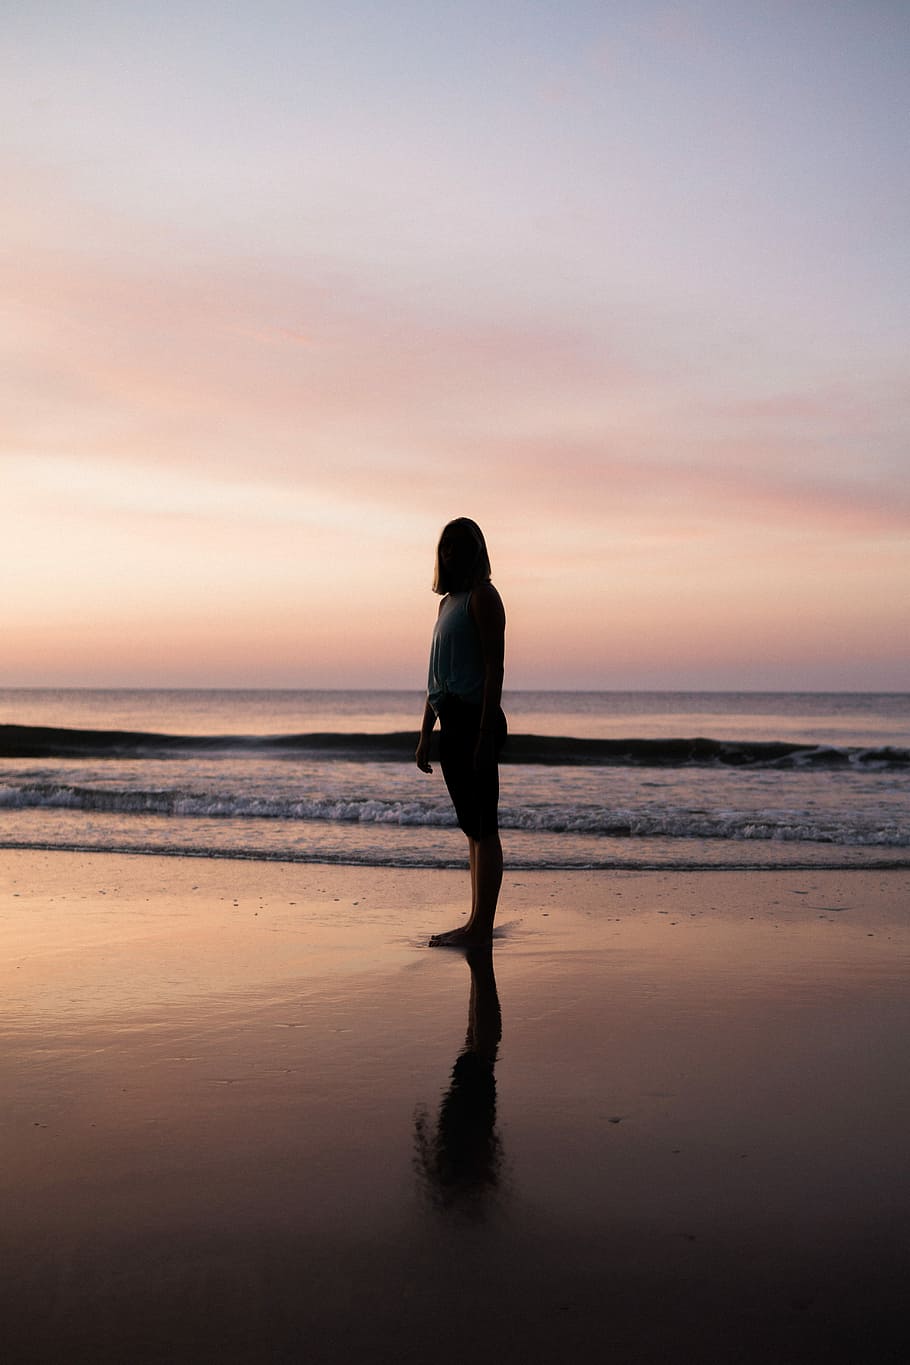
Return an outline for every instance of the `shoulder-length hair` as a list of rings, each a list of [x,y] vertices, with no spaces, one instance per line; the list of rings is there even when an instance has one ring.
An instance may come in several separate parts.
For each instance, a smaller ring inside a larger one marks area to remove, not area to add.
[[[491,565],[484,536],[479,526],[470,518],[462,517],[448,522],[442,530],[437,547],[432,590],[441,596],[453,591],[470,590],[491,579]],[[446,570],[441,561],[439,549],[447,533],[457,535],[473,547],[473,555],[466,558],[464,572],[456,579],[450,570]]]

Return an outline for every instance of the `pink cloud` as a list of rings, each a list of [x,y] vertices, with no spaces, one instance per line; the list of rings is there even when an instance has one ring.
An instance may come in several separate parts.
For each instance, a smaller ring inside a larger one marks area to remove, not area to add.
[[[467,320],[434,316],[431,311],[365,293],[350,282],[328,289],[279,273],[248,275],[243,267],[127,274],[105,262],[51,260],[36,253],[6,270],[6,288],[18,315],[7,374],[20,399],[13,407],[7,439],[25,448],[46,449],[60,429],[68,431],[67,445],[130,457],[185,461],[189,452],[233,465],[253,461],[278,473],[308,444],[328,441],[332,461],[339,459],[338,431],[359,435],[359,449],[396,442],[403,458],[419,462],[438,433],[514,418],[544,389],[562,406],[583,404],[589,392],[612,388],[618,395],[641,386],[643,378],[619,351],[607,355],[583,333],[515,320]]]
[[[615,347],[612,352],[578,331],[494,319],[470,323],[364,293],[349,281],[330,290],[285,274],[214,265],[205,270],[127,272],[104,262],[51,260],[36,252],[4,280],[19,315],[6,374],[12,392],[4,439],[10,448],[206,467],[215,478],[255,469],[258,476],[341,490],[383,472],[374,492],[378,502],[413,498],[436,507],[457,496],[465,468],[477,472],[488,503],[521,506],[521,516],[689,540],[727,531],[732,524],[847,536],[901,534],[908,528],[908,496],[898,487],[854,480],[825,465],[825,433],[849,417],[858,431],[869,417],[860,394],[839,386],[823,392],[729,401],[712,409],[731,423],[731,434],[701,441],[675,412],[647,411],[656,381]],[[582,439],[559,430],[581,422],[602,433]],[[806,431],[814,440],[814,469],[804,465]],[[798,422],[798,435],[766,429]],[[711,420],[703,404],[696,421]]]
[[[481,448],[488,467],[503,489],[520,487],[523,481],[551,515],[582,524],[593,521],[608,526],[634,515],[640,528],[659,526],[665,531],[719,528],[725,532],[735,518],[741,526],[772,526],[835,535],[906,534],[910,527],[910,496],[897,486],[851,482],[840,473],[821,478],[803,474],[798,465],[792,473],[779,468],[773,460],[743,466],[732,451],[729,462],[660,458],[654,453],[655,438],[627,432],[614,443],[574,443],[561,440],[505,442]],[[646,453],[630,453],[638,442]]]

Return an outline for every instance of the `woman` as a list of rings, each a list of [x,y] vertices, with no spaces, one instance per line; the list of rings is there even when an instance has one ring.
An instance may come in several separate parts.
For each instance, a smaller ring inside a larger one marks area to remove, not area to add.
[[[433,772],[428,760],[430,736],[438,716],[441,725],[440,756],[443,775],[454,805],[458,823],[468,838],[472,896],[470,916],[463,926],[432,937],[430,946],[470,946],[490,941],[504,866],[498,830],[498,757],[506,735],[506,722],[500,706],[503,677],[505,614],[500,596],[490,581],[490,562],[483,534],[475,521],[461,517],[444,526],[437,550],[433,590],[443,596],[432,638],[427,697],[415,759],[422,772]]]

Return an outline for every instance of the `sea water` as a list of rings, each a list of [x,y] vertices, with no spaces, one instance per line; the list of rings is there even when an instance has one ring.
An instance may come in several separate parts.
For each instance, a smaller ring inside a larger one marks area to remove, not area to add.
[[[51,848],[429,867],[462,865],[466,851],[437,766],[431,776],[418,772],[412,758],[424,698],[415,691],[354,691],[13,689],[0,691],[0,847]],[[910,694],[513,692],[503,698],[511,733],[501,767],[500,822],[509,868],[910,867]]]

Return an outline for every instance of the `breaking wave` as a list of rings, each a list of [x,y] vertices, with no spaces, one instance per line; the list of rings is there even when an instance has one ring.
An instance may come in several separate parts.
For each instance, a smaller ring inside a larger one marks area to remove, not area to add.
[[[296,799],[169,790],[126,790],[91,788],[59,783],[29,782],[0,786],[0,809],[15,810],[43,809],[128,816],[152,816],[219,821],[313,822],[450,829],[456,822],[448,803],[384,799],[375,797]],[[803,810],[722,811],[638,810],[599,806],[539,804],[519,807],[501,806],[499,820],[501,828],[539,834],[586,836],[615,839],[779,840],[852,846],[910,848],[910,833],[894,824],[866,822]]]
[[[702,738],[641,739],[637,738],[594,739],[530,734],[510,734],[501,761],[510,764],[533,764],[550,766],[673,767],[695,766],[753,768],[886,770],[910,768],[910,750],[897,746],[859,747],[809,744],[784,741],[731,741]],[[81,729],[0,724],[0,758],[177,758],[219,753],[267,757],[289,752],[313,758],[386,762],[411,761],[416,737],[413,731],[381,733],[319,733],[255,736],[192,736],[133,731]]]

